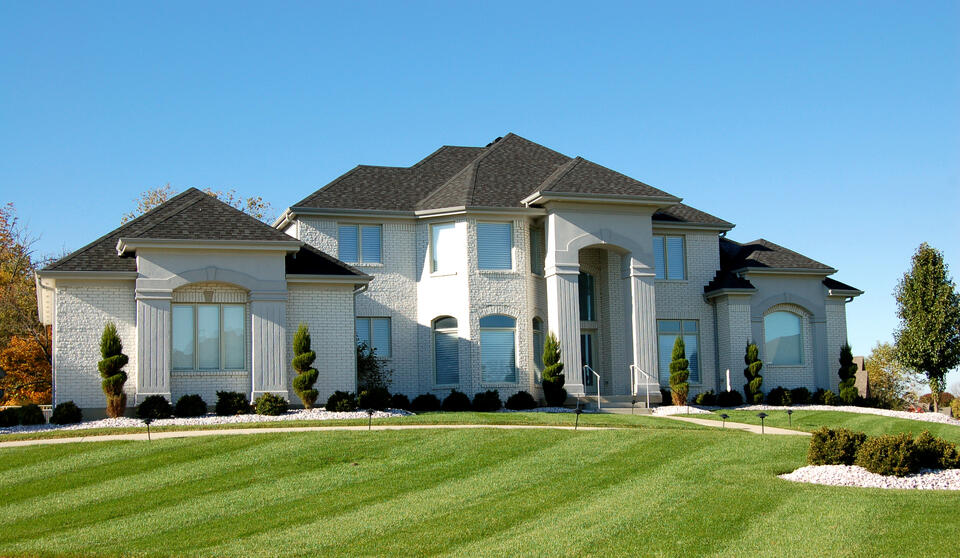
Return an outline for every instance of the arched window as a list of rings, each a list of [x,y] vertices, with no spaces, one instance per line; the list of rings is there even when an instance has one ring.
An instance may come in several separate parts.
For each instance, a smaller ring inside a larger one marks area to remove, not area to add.
[[[435,381],[437,385],[448,385],[459,384],[459,374],[458,327],[457,320],[452,317],[441,317],[433,321],[434,339],[434,349]]]
[[[514,318],[504,315],[492,315],[480,318],[480,338],[482,381],[486,383],[516,383],[515,348],[515,330],[516,322]]]
[[[542,358],[544,347],[543,321],[539,318],[535,317],[532,321],[533,341],[533,351],[534,361],[538,369],[542,370],[543,366],[543,362]]]
[[[596,321],[595,302],[595,288],[593,275],[585,272],[580,272],[578,280],[580,321]]]
[[[778,311],[765,315],[764,320],[765,362],[772,365],[800,365],[802,361],[802,340],[801,331],[802,321],[800,316],[791,312],[783,311]]]

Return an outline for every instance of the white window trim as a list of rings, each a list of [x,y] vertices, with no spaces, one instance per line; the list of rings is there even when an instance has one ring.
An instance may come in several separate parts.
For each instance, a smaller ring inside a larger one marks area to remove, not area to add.
[[[698,371],[699,377],[697,382],[688,379],[688,382],[691,386],[695,386],[699,387],[703,386],[704,376],[704,371],[702,355],[703,353],[701,339],[701,325],[699,319],[677,318],[656,318],[657,357],[658,368],[656,373],[659,381],[659,373],[660,353],[659,339],[660,333],[659,322],[664,321],[680,321],[680,337],[686,335],[683,331],[683,322],[689,321],[696,323],[697,329],[696,337],[697,339],[698,365]],[[664,386],[669,388],[669,382]]]
[[[245,303],[218,303],[178,302],[171,304],[170,335],[171,366],[170,371],[179,373],[188,372],[208,373],[246,371],[248,367],[248,360],[247,356],[248,342],[247,308]],[[198,368],[199,353],[198,346],[199,341],[198,336],[198,310],[199,306],[217,306],[219,322],[219,366],[215,368]],[[172,315],[175,306],[188,306],[193,307],[193,339],[194,347],[192,368],[173,368],[172,361],[173,320]],[[238,368],[230,368],[224,367],[225,357],[223,340],[224,324],[223,306],[238,306],[242,308],[244,313],[243,328],[243,365]]]
[[[347,263],[359,267],[363,266],[370,267],[383,267],[384,252],[383,247],[383,228],[382,224],[361,223],[351,222],[337,222],[337,241],[338,259],[340,255],[340,227],[357,227],[357,261],[352,262],[345,260],[341,260]],[[380,229],[379,240],[380,238],[380,262],[363,262],[363,248],[362,227],[376,227]]]
[[[513,221],[482,220],[476,222],[476,259],[478,271],[483,274],[517,274],[517,271],[516,242],[515,236],[517,227]],[[510,228],[510,269],[485,269],[480,267],[479,259],[480,243],[479,224],[491,224],[508,225]]]
[[[389,344],[390,356],[383,356],[379,352],[380,348],[377,346],[377,358],[382,361],[391,361],[393,358],[393,336],[392,317],[388,316],[356,316],[354,320],[355,330],[355,338],[359,344],[360,339],[356,329],[356,324],[357,320],[365,319],[368,320],[368,335],[372,343],[373,341],[373,324],[372,320],[377,319],[385,319],[388,321],[389,329]]]
[[[687,250],[686,235],[680,234],[653,234],[653,238],[663,238],[664,252],[664,267],[663,271],[664,277],[654,279],[658,282],[667,282],[680,283],[689,281]],[[683,275],[683,279],[669,279],[669,255],[667,243],[666,241],[667,237],[680,237],[682,244],[683,260],[684,264]]]

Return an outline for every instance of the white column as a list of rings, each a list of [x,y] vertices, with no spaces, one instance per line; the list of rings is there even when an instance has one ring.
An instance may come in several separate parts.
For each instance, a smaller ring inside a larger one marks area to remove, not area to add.
[[[285,361],[286,351],[286,293],[259,294],[251,292],[252,373],[252,389],[251,398],[255,399],[264,393],[273,393],[288,398],[287,379],[287,369]]]
[[[149,395],[160,395],[171,399],[170,372],[171,292],[149,292],[137,290],[137,336],[136,405]]]
[[[546,274],[548,321],[549,330],[556,335],[560,343],[561,359],[564,364],[565,388],[570,395],[584,395],[580,349],[580,323],[578,278],[579,264],[559,264],[546,267]]]
[[[654,385],[658,380],[656,313],[654,278],[654,270],[632,257],[627,257],[626,273],[625,279],[629,285],[629,308],[627,313],[632,343],[632,357],[631,362],[652,378],[649,388],[651,394],[659,394],[659,385]],[[638,387],[638,395],[643,392],[643,387]],[[637,382],[643,384],[641,377]]]

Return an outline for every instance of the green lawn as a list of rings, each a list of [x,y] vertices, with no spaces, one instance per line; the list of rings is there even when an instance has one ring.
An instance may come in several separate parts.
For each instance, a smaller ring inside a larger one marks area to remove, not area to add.
[[[373,419],[373,425],[397,425],[474,424],[505,425],[511,424],[559,426],[574,426],[576,418],[573,413],[547,413],[531,412],[509,413],[486,413],[472,412],[444,413],[438,412],[400,417]],[[665,429],[688,428],[676,421],[653,416],[601,414],[584,413],[580,418],[580,425],[625,428],[652,428]],[[291,421],[194,426],[151,426],[151,432],[217,429],[255,428],[274,428],[312,426],[327,427],[337,426],[368,425],[368,419],[347,419],[341,420]],[[77,430],[59,430],[5,434],[0,435],[0,442],[7,441],[88,436],[145,432],[145,427],[128,428],[104,428]]]
[[[863,432],[871,436],[885,434],[907,432],[915,434],[928,430],[931,434],[956,443],[960,443],[960,426],[881,416],[837,411],[810,411],[799,409],[795,410],[791,418],[784,410],[763,411],[769,415],[763,420],[766,426],[812,431],[824,426],[832,428],[842,427]],[[757,416],[758,411],[721,410],[708,414],[684,415],[689,417],[721,420],[720,413],[727,413],[730,417],[728,421],[760,425],[761,421]]]
[[[0,450],[0,555],[288,556],[459,555],[849,556],[907,555],[926,548],[949,555],[960,527],[960,493],[822,487],[784,482],[775,476],[804,465],[807,442],[805,438],[757,435],[717,429],[695,429],[663,419],[649,419],[671,424],[674,428],[638,428],[596,431],[524,430],[430,430],[291,433],[26,447]]]

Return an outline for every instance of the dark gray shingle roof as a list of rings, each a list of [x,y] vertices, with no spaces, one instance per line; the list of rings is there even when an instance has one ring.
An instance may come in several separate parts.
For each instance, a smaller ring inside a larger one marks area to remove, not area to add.
[[[738,243],[726,238],[720,238],[721,260],[721,269],[732,270],[747,268],[791,269],[804,269],[832,271],[833,268],[793,251],[761,238],[747,243]]]
[[[850,285],[846,284],[834,279],[827,277],[822,282],[825,287],[832,290],[843,291],[851,291],[864,292],[859,289]]]
[[[539,188],[542,192],[563,193],[582,193],[673,198],[670,194],[639,181],[580,157],[576,157],[564,165],[546,180]]]
[[[687,205],[681,203],[676,205],[661,209],[654,213],[652,220],[661,222],[684,223],[714,225],[730,228],[734,228],[734,224]]]

